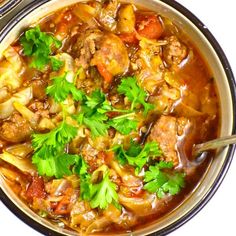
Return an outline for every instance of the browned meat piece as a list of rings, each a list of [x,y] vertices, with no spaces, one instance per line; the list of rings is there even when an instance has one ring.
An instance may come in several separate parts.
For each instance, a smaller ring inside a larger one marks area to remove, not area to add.
[[[89,144],[84,144],[82,148],[81,153],[83,156],[85,160],[89,165],[90,167],[90,171],[93,171],[103,164],[105,163],[104,157],[103,153],[102,153],[95,149]]]
[[[177,120],[175,117],[167,116],[161,116],[153,127],[149,137],[149,141],[156,141],[159,143],[164,155],[163,159],[166,161],[172,161],[175,166],[178,165],[179,161],[177,154],[176,148],[177,138],[177,131],[178,127],[177,124]]]
[[[94,57],[91,62],[91,65],[104,65],[106,69],[112,76],[124,74],[128,69],[129,67],[129,59],[127,50],[125,46],[119,37],[113,34],[107,34],[102,38],[101,43],[99,48],[101,48],[95,53]]]
[[[87,33],[81,35],[77,40],[77,49],[79,52],[79,58],[75,61],[78,66],[81,66],[86,69],[87,67],[88,69],[89,65],[91,59],[95,53],[96,51],[96,46],[101,38],[103,34],[100,30],[96,30],[96,29],[94,30],[88,30]]]
[[[169,66],[176,65],[180,64],[185,57],[186,59],[187,53],[187,48],[184,44],[180,42],[176,36],[172,36],[168,38],[168,45],[165,46],[163,52],[164,59]]]
[[[36,102],[31,103],[29,107],[29,109],[33,111],[38,117],[43,117],[47,118],[51,117],[49,115],[49,104],[46,102],[42,103],[44,102],[34,101]]]
[[[46,90],[47,84],[44,80],[38,79],[34,79],[36,80],[32,80],[31,85],[32,85],[33,93],[34,98],[40,99],[44,99],[46,96]]]
[[[26,141],[30,136],[32,132],[32,130],[29,122],[25,119],[19,114],[15,113],[16,114],[13,114],[10,120],[4,122],[0,128],[0,137],[5,140],[10,142],[15,143]]]

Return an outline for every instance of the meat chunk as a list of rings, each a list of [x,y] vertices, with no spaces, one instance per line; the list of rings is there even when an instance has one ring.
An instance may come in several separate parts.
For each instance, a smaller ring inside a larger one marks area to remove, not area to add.
[[[91,65],[97,65],[95,66],[104,65],[105,67],[107,72],[111,74],[112,76],[125,74],[124,73],[128,70],[129,66],[129,59],[127,50],[125,46],[119,37],[113,34],[108,34],[103,37],[100,45],[100,49],[95,53],[94,57],[91,62]]]
[[[177,140],[177,130],[178,132],[177,118],[169,116],[161,116],[156,123],[152,129],[149,137],[149,141],[157,141],[160,145],[161,150],[162,150],[164,155],[163,159],[166,161],[172,161],[175,166],[178,165],[179,161],[177,154],[176,148]]]
[[[168,45],[165,46],[163,52],[164,59],[169,66],[175,65],[173,66],[175,66],[180,64],[185,57],[186,59],[187,53],[187,47],[182,43],[179,40],[176,36],[172,36],[168,38]]]
[[[102,153],[95,149],[89,144],[84,144],[82,148],[81,153],[83,156],[85,160],[89,165],[90,166],[90,170],[93,171],[103,164],[104,164],[105,160],[104,159],[104,155],[102,155]]]
[[[33,93],[34,98],[36,98],[40,100],[45,98],[46,96],[46,90],[47,84],[44,80],[38,79],[34,79],[36,80],[32,80],[31,85],[32,85]]]
[[[6,121],[1,125],[0,130],[0,137],[5,140],[10,142],[15,143],[26,141],[30,136],[32,132],[32,130],[29,122],[20,115],[21,114],[16,113],[14,114],[13,114],[10,120]]]
[[[49,104],[46,102],[35,101],[29,105],[29,109],[33,111],[38,117],[43,117],[48,118],[50,117],[49,112]]]
[[[77,45],[79,53],[79,57],[80,58],[76,59],[76,64],[79,66],[81,66],[86,69],[87,67],[88,69],[89,65],[91,58],[92,58],[96,51],[96,46],[99,42],[103,34],[100,30],[94,29],[96,30],[88,30],[85,34],[81,34],[79,38],[77,40]]]

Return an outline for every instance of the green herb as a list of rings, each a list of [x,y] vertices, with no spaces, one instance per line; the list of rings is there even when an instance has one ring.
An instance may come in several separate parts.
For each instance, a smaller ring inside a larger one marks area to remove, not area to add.
[[[136,176],[140,172],[144,165],[147,164],[150,158],[154,158],[160,156],[162,153],[157,142],[150,142],[145,144],[144,147],[136,143],[133,142],[132,141],[128,150],[124,150],[123,146],[120,145],[113,147],[114,152],[115,150],[116,157],[121,164],[124,165],[128,163],[128,164],[133,166],[136,167],[135,172]]]
[[[63,102],[68,96],[70,94],[72,95],[75,101],[80,101],[83,99],[84,93],[80,90],[77,89],[74,84],[67,81],[67,73],[64,74],[64,75],[52,78],[53,84],[47,87],[46,92],[46,93],[52,97],[53,97],[56,102]]]
[[[97,89],[96,90],[92,92],[91,96],[87,96],[87,101],[85,103],[87,106],[88,107],[92,109],[96,109],[99,113],[103,113],[102,114],[113,110],[112,106],[110,104],[106,99],[106,97],[104,93],[101,90]]]
[[[134,115],[134,113],[130,113],[120,116],[116,117],[108,121],[108,124],[112,127],[114,128],[119,132],[124,135],[126,135],[130,134],[131,131],[137,130],[138,121],[133,119],[129,119]]]
[[[91,190],[92,186],[91,179],[91,175],[89,174],[85,174],[80,176],[80,198],[83,200],[89,201],[91,197]]]
[[[76,115],[72,117],[77,120],[77,121],[80,125],[83,124],[88,127],[91,131],[92,136],[95,137],[107,135],[107,130],[110,126],[105,123],[108,119],[107,115],[103,113],[105,113],[112,110],[112,107],[106,99],[105,94],[103,93],[99,90],[94,90],[96,91],[92,92],[91,96],[86,96],[86,97],[82,103],[81,108],[79,115]]]
[[[60,48],[61,46],[61,42],[51,35],[41,31],[39,26],[36,27],[31,29],[25,32],[25,33],[20,39],[20,41],[22,45],[24,50],[24,54],[27,56],[31,56],[32,58],[31,66],[37,69],[42,70],[46,67],[45,66],[51,62],[51,60],[54,65],[54,69],[58,69],[58,64],[55,68],[55,59],[54,61],[49,57],[52,53],[52,48]]]
[[[106,209],[111,203],[118,207],[119,207],[118,200],[117,188],[116,184],[111,181],[109,177],[109,169],[104,165],[100,167],[92,174],[92,176],[87,174],[87,175],[82,176],[81,180],[80,191],[80,195],[83,200],[86,200],[90,202],[90,204],[91,208],[95,208],[99,207],[101,209]],[[97,175],[99,175],[99,173],[102,173],[102,179],[97,183],[92,183],[92,178]]]
[[[145,186],[144,184],[144,189],[152,193],[156,193],[159,198],[163,198],[164,197],[166,193],[168,193],[172,195],[176,195],[184,186],[185,182],[184,181],[185,174],[183,173],[173,172],[168,172],[164,170],[169,170],[173,168],[173,163],[171,162],[167,162],[161,161],[154,166],[150,166],[148,171],[145,172],[145,177],[144,182],[146,182]]]
[[[54,71],[58,71],[63,65],[64,64],[63,61],[61,61],[57,59],[54,57],[50,57],[52,69]]]
[[[101,90],[97,89],[89,96],[85,96],[83,101],[81,105],[81,110],[79,114],[72,117],[81,125],[82,124],[88,127],[91,131],[92,136],[95,137],[107,135],[107,131],[110,126],[114,127],[116,129],[120,132],[124,134],[128,134],[131,130],[135,130],[137,127],[137,122],[133,120],[125,120],[125,116],[130,116],[134,114],[126,114],[123,118],[121,116],[109,121],[108,117],[105,113],[112,111],[121,112],[130,112],[126,110],[120,110],[112,107],[110,103],[106,98],[105,94]],[[126,130],[122,124],[123,121],[127,125]]]
[[[74,155],[62,154],[66,144],[70,142],[77,134],[77,129],[74,127],[64,122],[62,122],[59,126],[50,132],[45,134],[32,134],[32,145],[34,149],[34,153],[32,159],[33,164],[37,166],[38,171],[40,175],[53,176],[60,177],[62,173],[69,173],[69,167],[76,163]],[[63,170],[64,167],[64,172]]]
[[[41,175],[45,175],[49,177],[55,176],[57,178],[62,178],[63,176],[67,176],[72,175],[72,167],[75,166],[81,157],[77,155],[73,155],[65,153],[61,153],[63,154],[57,154],[54,156],[48,156],[47,159],[43,159],[38,156],[34,156],[33,158],[33,162],[38,168],[38,173]]]
[[[110,127],[105,123],[108,119],[108,117],[104,114],[102,114],[96,111],[97,110],[89,109],[88,107],[82,106],[82,110],[79,115],[75,116],[72,117],[77,120],[77,121],[80,125],[83,124],[89,128],[93,137],[95,137],[107,135],[107,129]]]
[[[120,94],[124,94],[128,99],[131,103],[131,110],[133,110],[139,106],[140,104],[143,105],[144,109],[144,115],[147,115],[148,112],[154,108],[155,107],[151,104],[146,102],[148,95],[142,88],[138,86],[137,81],[135,77],[126,77],[121,80],[121,84],[118,86],[118,90],[117,90]]]
[[[118,202],[118,195],[116,191],[116,184],[113,183],[109,178],[109,171],[107,171],[103,176],[102,182],[92,185],[91,192],[91,199],[90,204],[92,208],[96,208],[98,207],[101,209],[106,209],[110,203],[111,204],[113,202]]]

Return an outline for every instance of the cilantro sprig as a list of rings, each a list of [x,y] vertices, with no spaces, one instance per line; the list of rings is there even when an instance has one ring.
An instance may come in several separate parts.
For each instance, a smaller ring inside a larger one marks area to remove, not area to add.
[[[51,85],[46,88],[46,92],[49,96],[53,97],[56,102],[63,102],[68,96],[70,94],[72,95],[74,100],[76,101],[80,101],[83,99],[84,93],[80,90],[78,90],[74,84],[68,81],[67,80],[67,73],[63,74],[64,75],[54,77],[50,80],[52,80],[52,85]]]
[[[136,175],[138,175],[140,171],[141,171],[145,164],[147,164],[150,159],[153,158],[161,156],[162,153],[157,142],[147,142],[143,147],[139,144],[132,141],[128,150],[124,150],[124,149],[122,145],[118,145],[114,147],[113,148],[114,153],[115,152],[117,160],[123,165],[128,164],[133,166],[136,167],[135,172]]]
[[[105,94],[101,90],[97,90],[93,91],[91,95],[85,97],[81,104],[81,109],[79,114],[72,117],[81,125],[83,124],[89,128],[93,137],[103,136],[107,135],[110,125],[123,134],[127,134],[133,130],[136,130],[137,126],[137,121],[126,119],[130,115],[129,113],[123,116],[117,117],[113,119],[109,119],[106,113],[111,111],[128,112],[125,110],[119,110],[111,106],[110,102],[106,98]],[[126,123],[127,127],[124,126]]]
[[[72,155],[67,154],[63,152],[66,144],[68,144],[77,134],[77,129],[63,121],[58,127],[51,131],[47,133],[43,134],[32,134],[32,145],[34,149],[34,153],[32,157],[32,163],[36,165],[40,175],[45,175],[50,177],[54,176],[58,178],[62,177],[63,173],[66,174],[70,174],[70,168],[73,164],[77,163],[76,157]]]
[[[62,44],[60,41],[50,34],[41,31],[39,26],[34,27],[34,28],[27,30],[23,36],[21,36],[20,41],[23,47],[23,51],[26,56],[31,56],[32,58],[31,66],[39,70],[44,70],[45,66],[51,63],[53,71],[54,70],[59,70],[62,65],[62,61],[61,63],[57,58],[51,57],[53,48],[60,48]]]
[[[109,126],[113,127],[114,128],[119,132],[124,135],[126,135],[130,134],[131,131],[133,131],[137,130],[138,123],[139,122],[132,117],[136,114],[134,113],[129,113],[127,114],[115,117],[114,118],[109,120],[108,122]]]
[[[100,167],[91,175],[90,174],[82,175],[80,179],[80,197],[84,200],[86,200],[90,202],[90,204],[91,208],[95,208],[99,207],[101,209],[105,209],[107,208],[109,204],[113,204],[118,207],[119,207],[118,200],[117,188],[116,184],[111,181],[109,177],[109,171],[108,166],[104,165]],[[94,182],[93,180],[93,176],[95,176],[99,174],[100,172],[102,175],[102,179],[99,181]]]
[[[175,195],[180,192],[181,188],[183,188],[185,184],[185,183],[184,179],[185,175],[184,173],[167,171],[170,170],[173,168],[173,163],[171,162],[160,161],[160,162],[155,164],[155,166],[150,166],[148,171],[145,172],[145,176],[144,180],[145,184],[143,189],[148,191],[152,193],[156,193],[159,198],[163,198],[164,197],[166,193],[168,193],[172,195]]]
[[[146,100],[148,96],[147,92],[140,87],[137,83],[136,77],[124,77],[123,79],[122,77],[121,83],[118,87],[117,91],[119,92],[117,93],[123,94],[126,96],[131,103],[131,109],[132,111],[140,105],[142,105],[144,108],[144,115],[148,115],[147,114],[150,110],[154,109],[154,106],[146,101]]]

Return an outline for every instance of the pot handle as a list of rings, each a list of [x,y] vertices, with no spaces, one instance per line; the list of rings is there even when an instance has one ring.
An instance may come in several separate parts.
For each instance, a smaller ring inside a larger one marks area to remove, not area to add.
[[[20,4],[23,0],[7,0],[9,1],[4,1],[0,6],[0,20],[1,20],[10,12]]]

